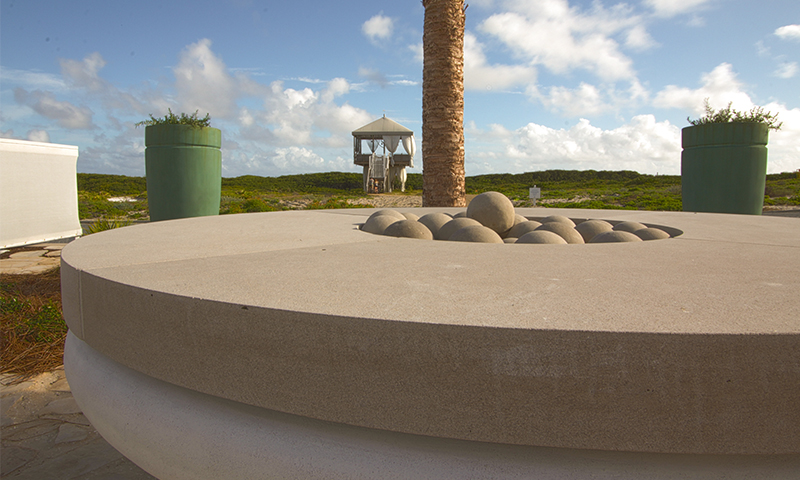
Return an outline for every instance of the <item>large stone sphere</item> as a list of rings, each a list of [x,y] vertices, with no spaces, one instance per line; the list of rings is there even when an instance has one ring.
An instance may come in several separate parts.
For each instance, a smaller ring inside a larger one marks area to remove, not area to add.
[[[506,196],[498,192],[485,192],[473,198],[467,208],[467,217],[474,219],[499,234],[502,234],[509,230],[515,223],[515,212],[513,204]]]
[[[518,238],[517,244],[531,243],[532,244],[567,244],[567,241],[565,240],[559,235],[553,232],[544,230],[535,230],[537,231],[529,232]]]
[[[383,235],[396,237],[400,237],[420,239],[433,240],[433,236],[429,229],[423,224],[417,221],[405,219],[407,220],[400,220],[391,224],[384,230]]]
[[[472,225],[481,225],[478,221],[470,218],[462,217],[454,218],[439,229],[435,238],[438,240],[449,240],[449,237],[458,230],[464,227]]]
[[[419,216],[413,213],[402,213],[406,219],[410,220],[417,221],[419,220]]]
[[[574,227],[562,222],[547,222],[549,223],[544,223],[535,230],[538,231],[550,231],[562,237],[567,243],[574,244],[581,244],[585,243],[583,238],[579,232]]]
[[[521,215],[517,214],[515,214],[515,218],[514,225],[516,225],[523,222],[529,221],[527,218]]]
[[[612,230],[617,231],[621,231],[633,233],[638,230],[647,228],[647,226],[641,223],[633,221],[625,221],[615,224]]]
[[[482,243],[504,243],[503,239],[493,230],[482,225],[472,225],[461,228],[451,235],[449,239],[451,241],[471,242]]]
[[[542,225],[540,222],[534,221],[527,221],[515,224],[508,232],[506,235],[508,237],[514,237],[518,238],[527,233],[535,230]]]
[[[436,238],[437,233],[442,226],[452,220],[452,217],[444,213],[430,213],[420,217],[418,221],[423,224],[427,226],[434,236]]]
[[[624,231],[609,231],[597,235],[588,243],[606,243],[629,242],[639,242],[643,240],[632,233]]]
[[[608,222],[601,220],[588,220],[578,224],[575,228],[581,235],[586,243],[590,242],[593,237],[601,233],[613,230],[613,226]]]
[[[395,210],[389,209],[383,209],[377,211],[372,214],[369,218],[373,218],[373,217],[385,215],[387,216],[391,216],[399,220],[403,220],[407,218],[401,213]]]
[[[371,233],[380,235],[384,233],[385,229],[393,223],[400,221],[401,220],[391,215],[373,215],[362,225],[361,230]]]
[[[463,211],[461,211],[453,215],[452,214],[452,218],[463,218],[467,217],[467,214],[465,210]]]
[[[560,215],[551,215],[541,220],[542,224],[555,222],[562,223],[566,224],[572,227],[575,227],[575,223],[567,217]]]
[[[636,230],[633,234],[646,241],[649,240],[654,240],[670,238],[670,235],[666,232],[657,228],[652,227]]]

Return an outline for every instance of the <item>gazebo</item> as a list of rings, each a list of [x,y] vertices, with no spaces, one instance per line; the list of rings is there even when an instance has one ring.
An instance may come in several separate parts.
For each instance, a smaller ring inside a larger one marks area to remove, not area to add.
[[[368,193],[391,192],[393,179],[399,179],[401,184],[401,191],[405,191],[406,172],[405,168],[414,168],[413,159],[416,150],[416,146],[413,131],[384,116],[352,132],[354,139],[354,163],[363,167],[364,191]],[[394,154],[401,142],[407,154]],[[362,149],[365,143],[367,150]],[[361,153],[365,151],[370,153]]]

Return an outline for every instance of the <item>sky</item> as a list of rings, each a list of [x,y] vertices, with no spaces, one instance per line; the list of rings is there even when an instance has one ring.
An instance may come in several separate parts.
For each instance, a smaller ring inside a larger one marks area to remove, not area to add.
[[[212,126],[222,129],[223,176],[258,175],[264,176],[333,171],[361,171],[353,162],[352,131],[385,115],[414,131],[418,146],[413,173],[422,173],[422,45],[424,10],[420,1],[218,0],[113,2],[106,0],[0,0],[0,137],[79,146],[78,172],[144,176],[144,129],[134,123],[172,111],[211,115]],[[465,174],[516,173],[554,169],[632,170],[649,174],[680,174],[680,130],[702,114],[704,98],[716,109],[731,103],[740,111],[759,106],[778,114],[784,128],[770,133],[768,173],[800,170],[800,3],[796,0],[632,0],[627,2],[558,0],[471,0],[466,11],[465,56]]]

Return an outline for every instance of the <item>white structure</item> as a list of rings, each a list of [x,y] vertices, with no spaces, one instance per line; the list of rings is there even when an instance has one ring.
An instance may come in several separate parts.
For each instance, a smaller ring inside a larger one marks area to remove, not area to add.
[[[413,131],[384,116],[379,119],[352,132],[354,139],[354,164],[364,167],[364,191],[370,193],[391,192],[393,181],[397,178],[401,184],[401,191],[405,191],[406,173],[405,168],[414,168],[413,159],[416,149],[416,145]],[[401,142],[406,154],[394,154]],[[363,153],[363,143],[365,143],[370,153]]]
[[[0,139],[0,247],[5,248],[76,236],[82,233],[78,213],[76,165],[78,156],[78,147],[74,146],[9,139]]]

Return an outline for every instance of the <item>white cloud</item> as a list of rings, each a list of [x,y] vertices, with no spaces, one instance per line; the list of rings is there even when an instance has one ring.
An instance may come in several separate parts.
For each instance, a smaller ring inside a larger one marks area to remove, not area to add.
[[[748,110],[753,107],[753,103],[749,95],[743,91],[743,84],[738,80],[731,64],[722,63],[708,73],[704,73],[701,77],[702,86],[696,89],[670,85],[657,93],[653,101],[653,105],[660,108],[678,108],[691,112],[696,116],[702,115],[704,111],[704,99],[709,97],[709,103],[716,109],[725,107],[729,102],[733,102],[733,107],[740,110]]]
[[[569,129],[555,129],[532,123],[511,132],[500,125],[494,125],[488,131],[468,130],[468,137],[492,145],[505,145],[504,150],[468,148],[467,167],[469,176],[493,170],[504,172],[520,172],[555,169],[633,170],[645,173],[680,174],[680,129],[667,121],[657,122],[653,115],[639,115],[632,118],[630,122],[615,129],[605,130],[592,126],[588,119],[582,119]]]
[[[211,51],[211,40],[203,39],[188,46],[181,52],[178,65],[172,69],[176,78],[177,98],[181,111],[192,112],[199,110],[201,116],[209,112],[213,118],[227,118],[235,115],[237,111],[236,100],[240,93],[239,87],[235,78],[230,75],[224,62]]]
[[[783,26],[775,30],[774,34],[782,39],[787,40],[800,40],[800,25],[796,24],[789,25]]]
[[[86,57],[81,61],[66,59],[60,59],[61,72],[63,77],[68,80],[71,84],[80,88],[84,88],[90,91],[95,92],[101,91],[107,89],[108,82],[100,78],[98,74],[101,69],[106,65],[106,62],[98,52],[94,52]]]
[[[380,86],[380,87],[385,88],[389,83],[385,75],[381,72],[377,70],[369,68],[364,67],[360,67],[358,71],[358,75],[363,78],[370,82]]]
[[[604,84],[599,87],[583,82],[576,88],[572,89],[561,86],[553,86],[546,89],[541,89],[537,86],[529,86],[525,93],[533,100],[539,101],[550,110],[564,116],[573,117],[599,115],[617,111],[623,108],[635,107],[647,102],[649,95],[648,91],[636,80],[632,80],[627,89],[618,91],[615,84]]]
[[[26,133],[26,138],[31,141],[49,143],[50,139],[48,132],[45,130],[31,130]]]
[[[393,30],[393,20],[389,17],[387,17],[382,14],[379,14],[372,17],[362,25],[362,31],[372,43],[379,44],[381,40],[385,40],[391,38]]]
[[[88,107],[82,106],[76,106],[67,101],[61,101],[56,99],[53,93],[45,91],[37,90],[29,92],[22,88],[16,88],[14,91],[14,97],[17,102],[28,106],[38,113],[43,116],[57,121],[60,126],[69,129],[90,129],[95,128],[92,122],[93,112]]]
[[[587,70],[605,81],[613,81],[635,78],[632,60],[620,51],[620,43],[613,36],[620,35],[627,46],[639,50],[651,47],[654,43],[645,29],[645,20],[624,3],[606,9],[599,3],[593,3],[591,9],[585,12],[576,7],[570,7],[566,0],[545,0],[532,2],[520,1],[506,1],[507,11],[490,16],[479,27],[480,31],[498,38],[518,56],[533,65],[542,65],[552,72],[558,74],[566,74],[576,69]]]
[[[0,82],[6,85],[11,84],[24,85],[30,89],[35,89],[62,92],[67,89],[67,85],[63,78],[57,75],[33,71],[20,70],[3,67],[0,71]]]
[[[465,35],[464,56],[464,75],[465,89],[498,90],[536,82],[536,68],[522,65],[489,65],[482,46],[474,35],[468,31]]]
[[[798,72],[799,68],[797,62],[792,62],[788,63],[784,63],[780,64],[778,69],[774,73],[774,75],[780,78],[787,79],[794,77]]]
[[[692,13],[712,2],[713,0],[645,0],[644,4],[650,6],[654,11],[657,16],[669,18],[674,16],[688,13]]]

